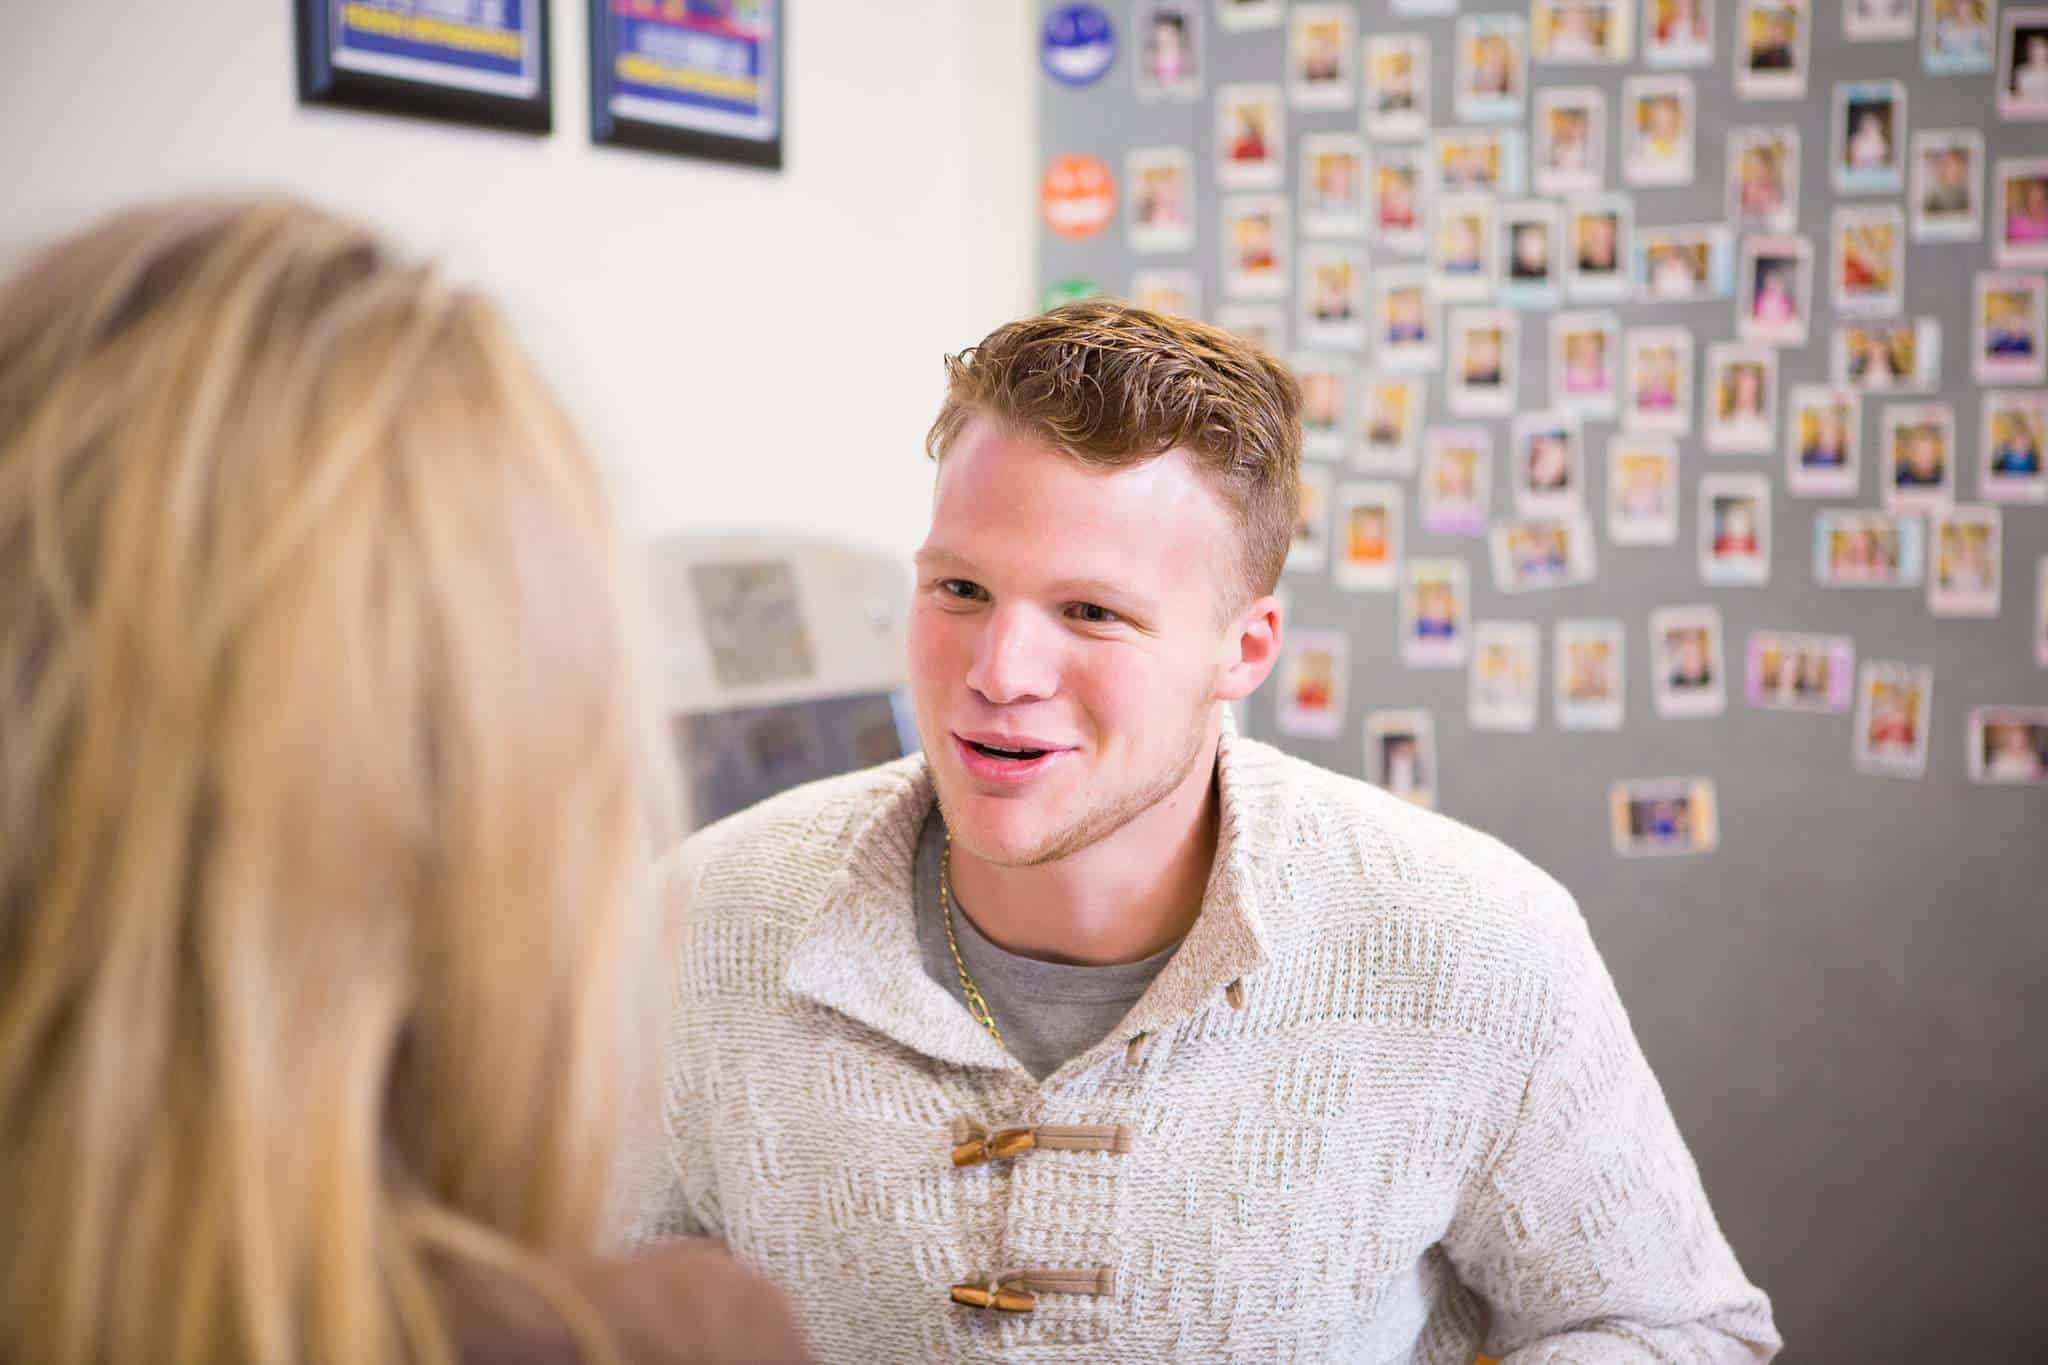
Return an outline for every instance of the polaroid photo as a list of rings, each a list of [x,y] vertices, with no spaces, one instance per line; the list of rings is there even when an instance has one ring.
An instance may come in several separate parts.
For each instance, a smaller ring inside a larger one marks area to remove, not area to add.
[[[2010,7],[2002,17],[2001,58],[1999,62],[1996,107],[2002,121],[2048,121],[2048,6]]]
[[[1618,411],[1621,363],[1621,337],[1618,316],[1611,311],[1585,312],[1554,313],[1551,318],[1550,341],[1551,406],[1581,418],[1612,419]]]
[[[1224,305],[1217,310],[1215,322],[1218,327],[1237,336],[1257,348],[1277,356],[1286,351],[1286,319],[1282,309],[1272,305]]]
[[[1303,462],[1299,470],[1299,501],[1294,533],[1284,564],[1284,571],[1295,574],[1320,572],[1327,566],[1330,533],[1333,474],[1329,469]]]
[[[1728,132],[1728,215],[1731,226],[1738,232],[1790,233],[1796,230],[1800,197],[1800,136],[1797,128],[1788,125],[1733,127]]]
[[[1431,264],[1437,297],[1444,301],[1483,301],[1491,298],[1494,292],[1497,201],[1489,195],[1441,195],[1434,201]]]
[[[1466,14],[1459,17],[1456,29],[1456,74],[1454,108],[1457,118],[1466,122],[1518,122],[1522,119],[1527,86],[1526,22],[1519,16],[1503,14]]]
[[[1436,750],[1432,716],[1428,711],[1414,709],[1368,711],[1365,718],[1365,770],[1369,781],[1392,794],[1427,809],[1435,809],[1438,799]]]
[[[1993,502],[2048,503],[2048,392],[1988,392],[1984,394],[1978,486],[1980,496]]]
[[[1429,38],[1420,34],[1375,35],[1364,40],[1364,105],[1362,118],[1365,132],[1377,140],[1405,141],[1422,138],[1428,131],[1431,107],[1431,44]]]
[[[2048,384],[2048,275],[1979,272],[1974,287],[1975,312],[1973,338],[1974,374],[1979,384]]]
[[[1217,185],[1224,190],[1277,188],[1284,183],[1287,139],[1280,87],[1274,85],[1241,84],[1220,86],[1215,94],[1216,118]]]
[[[1160,314],[1190,319],[1200,319],[1203,315],[1201,304],[1201,279],[1198,272],[1191,270],[1140,270],[1133,273],[1130,294],[1131,302],[1141,308]]]
[[[1672,437],[1629,432],[1612,434],[1608,442],[1607,516],[1609,539],[1619,547],[1675,544],[1678,532],[1678,444]]]
[[[795,566],[787,558],[700,563],[690,567],[690,587],[703,642],[708,647],[713,678],[721,689],[749,688],[771,683],[808,680],[818,677],[817,654],[801,603]]]
[[[1634,0],[1532,0],[1531,55],[1536,62],[1553,65],[1626,63],[1631,56]]]
[[[1351,238],[1363,236],[1366,228],[1366,183],[1364,141],[1359,135],[1342,133],[1311,133],[1302,138],[1299,194],[1301,231],[1306,238]]]
[[[1797,236],[1746,236],[1742,241],[1738,268],[1737,331],[1744,340],[1782,346],[1805,346],[1808,335],[1812,293],[1812,245],[1808,238]]]
[[[1514,411],[1518,390],[1519,316],[1511,310],[1463,308],[1451,310],[1446,328],[1451,355],[1446,377],[1447,408],[1453,417],[1505,416]]]
[[[1280,27],[1284,17],[1284,0],[1216,0],[1220,28],[1233,32],[1245,32]]]
[[[1511,468],[1513,507],[1522,517],[1581,513],[1587,501],[1582,428],[1576,417],[1564,412],[1518,414],[1512,425]]]
[[[1645,433],[1683,435],[1691,433],[1694,401],[1694,344],[1692,330],[1684,327],[1640,327],[1627,329],[1624,344],[1623,390],[1620,419],[1623,429]]]
[[[1855,497],[1860,487],[1861,399],[1857,390],[1821,385],[1797,385],[1790,390],[1786,451],[1786,483],[1789,494],[1799,497]]]
[[[1359,48],[1356,33],[1356,11],[1351,5],[1325,4],[1296,4],[1289,17],[1289,95],[1296,109],[1321,111],[1344,110],[1354,107],[1358,82],[1355,61]]]
[[[1698,561],[1702,581],[1709,586],[1762,586],[1770,580],[1771,486],[1767,474],[1708,473],[1702,476],[1699,486]]]
[[[1431,427],[1425,432],[1419,510],[1420,523],[1425,531],[1435,535],[1478,535],[1484,532],[1490,513],[1490,475],[1492,460],[1492,434],[1485,426]]]
[[[1926,14],[1922,29],[1922,57],[1924,70],[1933,75],[1981,74],[1993,70],[1995,38],[1992,20],[1998,0],[1926,0]]]
[[[1671,75],[1629,77],[1623,82],[1623,173],[1626,183],[1637,186],[1668,186],[1692,184],[1694,177],[1694,148],[1697,123],[1694,86],[1691,77]]]
[[[1911,224],[1913,239],[1920,242],[1967,241],[1982,238],[1984,217],[1983,188],[1985,153],[1984,135],[1977,129],[1916,130],[1911,136]]]
[[[1279,696],[1276,703],[1276,726],[1282,734],[1296,737],[1330,739],[1341,735],[1345,712],[1350,641],[1349,632],[1302,628],[1289,632],[1283,647]]]
[[[1423,373],[1437,368],[1439,353],[1439,308],[1428,273],[1420,267],[1385,267],[1373,272],[1370,284],[1373,336],[1380,370],[1396,374]]]
[[[1855,651],[1853,641],[1848,637],[1761,630],[1750,633],[1746,648],[1745,694],[1752,708],[1812,713],[1847,713],[1853,704]]]
[[[1932,616],[1996,618],[2001,605],[2002,519],[1999,507],[1991,505],[1961,505],[1931,514],[1929,521],[1931,568],[1927,581],[1927,600]]]
[[[1434,163],[1434,190],[1447,194],[1521,194],[1526,186],[1523,133],[1518,129],[1482,128],[1478,129],[1447,129],[1436,132],[1430,140]]]
[[[2048,670],[2048,556],[2042,556],[2036,564],[2036,591],[2033,632],[2034,638],[2034,656],[2037,667]]]
[[[1303,455],[1313,458],[1341,459],[1348,445],[1352,407],[1352,385],[1356,369],[1354,359],[1329,355],[1300,355],[1291,364],[1302,394]]]
[[[1224,291],[1227,297],[1243,299],[1277,299],[1287,295],[1289,276],[1287,255],[1290,241],[1287,200],[1280,194],[1227,197],[1221,203],[1221,230]]]
[[[1195,236],[1195,197],[1193,181],[1193,157],[1183,146],[1132,149],[1126,159],[1126,186],[1131,199],[1128,227],[1130,249],[1141,254],[1176,252],[1192,248]]]
[[[1639,296],[1648,303],[1685,302],[1729,297],[1733,294],[1734,252],[1728,229],[1717,224],[1683,227],[1638,228],[1634,245],[1633,278]]]
[[[1815,518],[1815,582],[1827,588],[1919,586],[1924,580],[1924,523],[1917,517],[1899,517],[1866,509],[1820,509]]]
[[[1713,61],[1714,0],[1644,0],[1644,59],[1651,68],[1708,67]]]
[[[1429,558],[1408,560],[1403,576],[1400,597],[1399,627],[1401,632],[1400,654],[1404,664],[1411,668],[1457,668],[1465,666],[1469,650],[1470,596],[1469,572],[1462,558]]]
[[[1994,182],[1996,189],[1994,263],[2007,268],[2048,267],[2048,156],[2001,159],[1995,163]]]
[[[1625,299],[1631,290],[1626,265],[1631,249],[1633,201],[1628,195],[1607,194],[1568,200],[1565,205],[1567,229],[1566,296],[1576,301],[1611,301]]]
[[[1897,313],[1902,307],[1905,233],[1903,209],[1895,205],[1845,206],[1835,208],[1832,221],[1833,255],[1832,296],[1837,315],[1856,316]]]
[[[1846,40],[1856,42],[1910,39],[1915,31],[1915,0],[1843,0],[1843,35]]]
[[[1607,117],[1606,94],[1598,87],[1545,87],[1534,96],[1534,184],[1538,193],[1552,196],[1596,192],[1603,187]]]
[[[1996,785],[2036,785],[2048,783],[2048,706],[1980,706],[1971,709],[1968,719],[1969,736],[1967,754],[1968,778],[1973,783]]]
[[[1165,3],[1139,3],[1134,20],[1139,38],[1139,55],[1133,69],[1137,96],[1139,102],[1190,101],[1199,98],[1202,88],[1203,35],[1200,0],[1171,0]]]
[[[1654,608],[1648,616],[1654,705],[1657,716],[1668,719],[1718,716],[1725,711],[1721,615],[1713,605]]]
[[[1881,428],[1881,488],[1883,508],[1898,515],[1946,509],[1953,504],[1956,484],[1954,416],[1952,404],[1941,402],[1918,404],[1888,404],[1883,408]]]
[[[1591,528],[1583,516],[1575,511],[1555,515],[1515,517],[1496,522],[1489,531],[1489,549],[1496,589],[1506,594],[1571,586],[1590,582],[1597,569]]]
[[[1931,704],[1932,668],[1881,661],[1865,661],[1860,669],[1855,726],[1855,769],[1869,775],[1909,778],[1922,778],[1926,765]]]
[[[1500,206],[1498,251],[1499,273],[1498,295],[1503,305],[1525,309],[1553,309],[1561,299],[1563,228],[1560,207],[1550,200],[1523,200]]]
[[[1617,857],[1701,855],[1713,852],[1718,844],[1716,789],[1711,777],[1688,777],[1631,780],[1612,784],[1608,795],[1612,846]]]
[[[1704,427],[1706,449],[1717,454],[1769,454],[1776,446],[1777,382],[1777,352],[1770,346],[1719,341],[1709,346],[1706,371],[1709,402]]]
[[[1558,619],[1553,632],[1553,692],[1555,721],[1560,730],[1618,730],[1622,725],[1625,707],[1624,628],[1619,620]]]
[[[1395,377],[1375,374],[1361,381],[1358,429],[1352,464],[1360,471],[1410,475],[1416,470],[1421,427],[1426,408],[1426,380],[1420,376]]]
[[[1741,0],[1736,33],[1735,91],[1738,97],[1749,100],[1802,99],[1806,96],[1812,21],[1809,0]]]
[[[1527,732],[1535,730],[1539,703],[1541,638],[1538,625],[1532,621],[1487,621],[1474,623],[1471,661],[1468,679],[1468,720],[1473,730]]]
[[[1835,329],[1831,351],[1831,372],[1834,383],[1866,392],[1926,392],[1938,387],[1941,367],[1941,329],[1937,319],[1849,322]]]
[[[1898,193],[1903,187],[1903,150],[1906,144],[1907,100],[1905,85],[1897,81],[1840,81],[1834,86],[1833,115],[1834,138],[1833,183],[1838,194]]]
[[[1363,247],[1310,243],[1300,248],[1301,272],[1298,295],[1300,313],[1298,335],[1303,346],[1355,351],[1364,348],[1368,326],[1366,283],[1367,265]]]
[[[1359,482],[1340,484],[1337,493],[1336,523],[1338,542],[1333,578],[1338,587],[1350,590],[1392,590],[1396,585],[1402,545],[1404,494],[1400,486],[1390,482]]]
[[[1370,152],[1370,223],[1374,240],[1392,253],[1421,253],[1427,245],[1426,215],[1428,160],[1426,150],[1419,146],[1380,146]]]

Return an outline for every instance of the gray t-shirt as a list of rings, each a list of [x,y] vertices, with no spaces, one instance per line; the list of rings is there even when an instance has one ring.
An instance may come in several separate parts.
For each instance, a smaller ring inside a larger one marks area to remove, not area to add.
[[[956,897],[952,922],[963,960],[992,1015],[1007,1049],[1037,1079],[1044,1079],[1065,1062],[1102,1040],[1130,1011],[1176,950],[1178,943],[1138,962],[1101,966],[1083,966],[1048,962],[1012,953],[987,940],[961,910]],[[966,1007],[958,971],[946,938],[939,878],[945,843],[945,827],[935,808],[922,828],[914,870],[916,924],[925,971]]]

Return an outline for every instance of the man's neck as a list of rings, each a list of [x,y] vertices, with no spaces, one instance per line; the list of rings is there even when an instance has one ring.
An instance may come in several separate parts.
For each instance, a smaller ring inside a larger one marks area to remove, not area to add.
[[[1180,941],[1196,921],[1215,857],[1219,816],[1216,734],[1212,731],[1187,777],[1171,793],[1107,837],[1054,863],[1009,868],[979,860],[956,843],[952,847],[950,876],[955,912],[968,914],[979,933],[1006,951],[1043,960],[1083,965],[1104,965],[1140,961]]]

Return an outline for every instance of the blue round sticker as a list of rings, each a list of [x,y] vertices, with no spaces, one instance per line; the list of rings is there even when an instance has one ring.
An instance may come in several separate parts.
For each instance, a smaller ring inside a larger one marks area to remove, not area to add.
[[[1047,74],[1061,83],[1076,87],[1089,85],[1107,73],[1113,64],[1116,52],[1115,29],[1108,15],[1098,6],[1091,4],[1073,4],[1059,7],[1046,18],[1041,41],[1041,62]]]

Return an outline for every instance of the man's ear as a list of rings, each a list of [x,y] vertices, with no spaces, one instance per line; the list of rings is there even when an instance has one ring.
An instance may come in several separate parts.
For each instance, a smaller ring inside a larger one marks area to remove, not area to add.
[[[1279,597],[1269,594],[1255,599],[1238,612],[1226,629],[1221,670],[1218,676],[1215,695],[1218,700],[1235,701],[1248,696],[1262,684],[1278,662],[1282,639],[1283,611]]]

